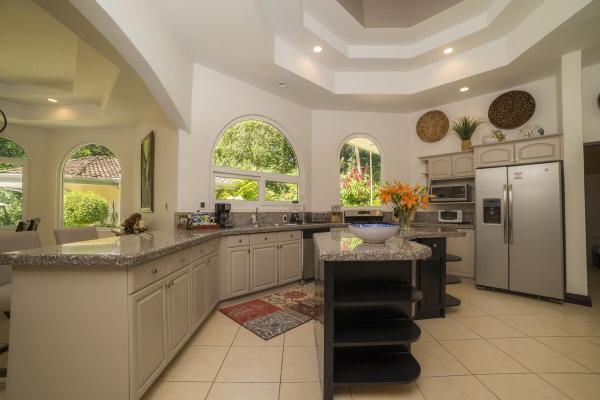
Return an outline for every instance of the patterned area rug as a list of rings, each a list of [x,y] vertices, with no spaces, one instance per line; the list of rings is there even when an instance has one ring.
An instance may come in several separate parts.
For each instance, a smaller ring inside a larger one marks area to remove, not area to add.
[[[314,285],[310,283],[256,299],[221,309],[222,313],[263,339],[268,340],[309,321],[316,318],[318,314],[317,306],[314,299]]]

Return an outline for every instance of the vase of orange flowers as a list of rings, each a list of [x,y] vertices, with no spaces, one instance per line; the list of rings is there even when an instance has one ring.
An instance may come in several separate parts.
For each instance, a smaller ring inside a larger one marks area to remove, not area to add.
[[[429,197],[427,188],[419,185],[412,186],[403,184],[394,180],[393,184],[386,182],[382,188],[380,196],[382,204],[393,204],[393,213],[398,219],[402,230],[408,230],[411,226],[413,217],[418,209],[427,209],[429,202]]]

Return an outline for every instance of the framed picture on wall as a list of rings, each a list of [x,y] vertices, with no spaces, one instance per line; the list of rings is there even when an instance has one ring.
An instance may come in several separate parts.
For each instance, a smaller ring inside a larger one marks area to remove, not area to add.
[[[141,212],[153,212],[154,202],[154,132],[152,131],[141,141],[141,203],[140,208]]]

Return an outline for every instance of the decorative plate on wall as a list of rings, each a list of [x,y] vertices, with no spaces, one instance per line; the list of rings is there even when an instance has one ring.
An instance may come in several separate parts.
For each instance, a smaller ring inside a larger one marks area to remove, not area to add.
[[[417,122],[416,129],[418,136],[425,142],[431,143],[439,141],[445,136],[449,129],[449,121],[446,115],[441,111],[437,110],[433,110],[422,115]]]
[[[488,111],[488,120],[496,127],[502,129],[514,129],[526,123],[531,118],[535,111],[536,105],[535,99],[527,91],[515,90],[504,93],[496,98],[491,104]]]

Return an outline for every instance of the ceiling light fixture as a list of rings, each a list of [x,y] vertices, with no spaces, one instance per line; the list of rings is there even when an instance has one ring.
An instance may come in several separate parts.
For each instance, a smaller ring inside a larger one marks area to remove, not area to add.
[[[322,47],[317,45],[318,46],[313,47],[313,52],[317,53],[321,53],[323,50],[323,48]]]
[[[278,87],[285,88],[288,86],[287,83],[283,82],[280,82],[278,85],[280,86]]]
[[[466,92],[469,91],[469,87],[463,87],[459,89],[461,93],[462,92]]]
[[[446,55],[451,54],[454,50],[453,48],[449,47],[445,49],[444,48],[443,53]]]
[[[58,101],[57,99],[51,98],[46,99],[50,102],[55,103],[59,102]]]

